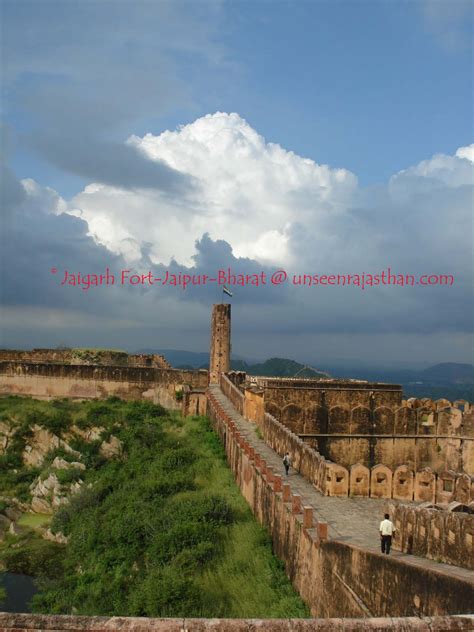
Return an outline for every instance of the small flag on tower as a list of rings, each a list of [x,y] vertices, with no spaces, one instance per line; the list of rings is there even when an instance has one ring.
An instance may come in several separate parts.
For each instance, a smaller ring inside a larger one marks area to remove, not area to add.
[[[223,292],[229,296],[232,297],[233,295],[231,291],[224,285],[223,288]]]

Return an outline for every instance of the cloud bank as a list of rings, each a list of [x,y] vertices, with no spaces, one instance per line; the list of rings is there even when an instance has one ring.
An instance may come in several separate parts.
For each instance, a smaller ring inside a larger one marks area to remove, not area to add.
[[[386,184],[363,189],[351,171],[319,164],[267,141],[238,115],[218,112],[174,131],[130,137],[123,147],[137,157],[134,183],[107,180],[99,168],[96,179],[70,201],[28,179],[18,183],[10,172],[5,202],[7,206],[4,297],[9,321],[8,330],[17,341],[28,326],[23,313],[24,328],[18,326],[18,306],[47,311],[53,320],[37,323],[38,332],[50,322],[47,339],[63,338],[66,331],[103,340],[103,345],[126,338],[128,348],[149,345],[151,335],[159,346],[170,346],[170,335],[187,348],[205,348],[210,304],[221,298],[215,287],[168,290],[111,288],[85,292],[56,287],[49,271],[52,266],[92,272],[108,267],[128,267],[139,270],[208,273],[230,266],[242,274],[284,267],[290,273],[325,274],[376,273],[390,266],[396,273],[454,275],[454,287],[406,288],[380,287],[362,291],[357,288],[247,287],[235,292],[235,307],[245,309],[246,318],[237,325],[237,335],[253,344],[265,335],[272,346],[277,335],[281,350],[273,347],[273,355],[306,353],[306,358],[332,353],[320,336],[341,343],[333,352],[343,357],[345,340],[351,334],[350,354],[364,353],[375,361],[376,350],[366,350],[367,335],[385,335],[384,357],[402,345],[408,357],[413,350],[438,359],[452,343],[455,357],[467,359],[467,337],[472,330],[472,210],[474,145],[460,147],[452,156],[438,154],[393,175]],[[153,167],[180,174],[180,180],[193,186],[153,187]],[[139,182],[140,164],[147,164],[146,181]],[[265,343],[261,341],[261,355],[265,354]],[[418,335],[418,345],[409,344]]]

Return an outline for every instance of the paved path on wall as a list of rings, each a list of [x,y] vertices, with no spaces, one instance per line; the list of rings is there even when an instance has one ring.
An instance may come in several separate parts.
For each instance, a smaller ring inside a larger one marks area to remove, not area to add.
[[[324,496],[305,478],[293,470],[286,478],[281,457],[261,439],[257,435],[255,424],[246,420],[237,412],[228,398],[224,395],[219,386],[210,385],[209,389],[235,423],[241,433],[273,470],[275,474],[282,473],[282,482],[289,482],[293,493],[299,493],[302,498],[302,505],[310,505],[314,508],[316,520],[328,523],[329,538],[362,548],[369,551],[380,553],[379,523],[383,518],[384,499],[340,497]],[[408,564],[448,574],[454,577],[474,582],[474,572],[458,567],[392,550],[390,555]]]

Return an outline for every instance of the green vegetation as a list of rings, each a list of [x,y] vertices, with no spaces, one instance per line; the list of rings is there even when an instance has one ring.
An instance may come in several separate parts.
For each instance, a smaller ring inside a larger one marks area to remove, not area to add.
[[[1,585],[0,586],[0,607],[3,606],[4,603],[6,599],[6,592],[5,588]],[[3,579],[1,573],[0,576],[0,583],[3,583]]]
[[[96,364],[100,364],[101,360],[104,355],[113,356],[116,364],[126,364],[128,357],[128,353],[121,350],[108,349],[90,348],[75,348],[71,350],[71,356],[73,360],[78,359],[83,363],[95,365]]]
[[[271,358],[262,363],[252,365],[242,360],[231,359],[231,367],[233,370],[244,371],[251,375],[262,376],[312,378],[328,377],[326,373],[319,372],[311,367],[306,366],[293,360],[281,358]]]
[[[256,523],[232,478],[219,440],[204,417],[183,418],[149,402],[124,402],[115,398],[100,402],[37,402],[8,397],[11,407],[0,399],[0,409],[27,431],[24,421],[34,411],[35,423],[42,425],[56,411],[67,413],[69,428],[102,427],[101,439],[90,442],[67,435],[68,444],[82,454],[77,459],[87,466],[86,472],[76,469],[54,471],[59,479],[69,482],[80,476],[85,482],[81,490],[56,512],[51,523],[51,531],[67,535],[68,545],[43,540],[35,529],[46,521],[22,517],[23,532],[19,536],[8,535],[0,547],[0,563],[9,570],[37,576],[40,592],[33,598],[33,608],[36,612],[93,615],[232,617],[309,617],[309,612],[287,580],[282,565],[272,554],[270,541],[265,531]],[[102,437],[112,434],[122,441],[123,453],[120,458],[107,460],[98,452]],[[56,449],[48,454],[41,468],[19,468],[16,475],[31,480],[50,469],[55,456],[67,457],[63,450]],[[10,471],[0,471],[0,496],[11,490]]]
[[[34,530],[26,529],[18,536],[7,535],[0,549],[0,559],[2,566],[10,572],[22,574],[37,577],[47,577],[53,580],[61,575],[64,556],[64,546],[41,538]]]
[[[52,516],[49,514],[25,513],[20,517],[17,523],[20,526],[35,528],[46,526],[51,522]]]

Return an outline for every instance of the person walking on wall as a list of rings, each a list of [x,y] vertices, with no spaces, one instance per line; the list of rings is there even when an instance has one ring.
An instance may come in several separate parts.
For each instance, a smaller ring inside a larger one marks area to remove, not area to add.
[[[290,475],[289,474],[289,470],[291,463],[290,457],[288,452],[286,452],[283,458],[283,463],[285,468],[286,476]]]
[[[392,541],[392,537],[395,532],[395,528],[393,524],[390,520],[390,516],[387,512],[384,516],[384,520],[381,521],[379,529],[380,533],[381,541],[381,552],[389,555]]]

